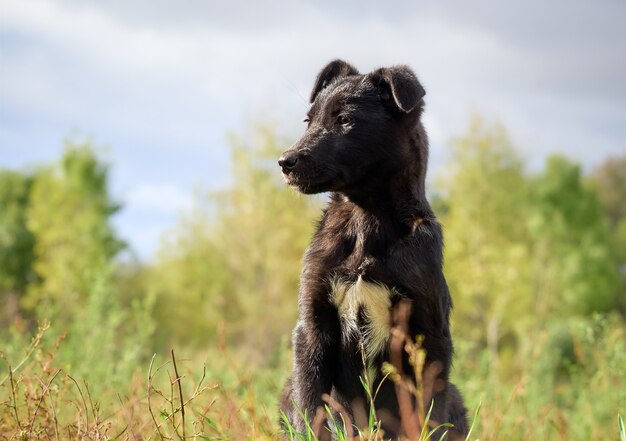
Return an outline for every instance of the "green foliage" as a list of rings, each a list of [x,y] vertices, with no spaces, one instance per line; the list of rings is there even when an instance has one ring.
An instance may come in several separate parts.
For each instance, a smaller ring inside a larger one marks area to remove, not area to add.
[[[154,298],[135,298],[130,308],[122,308],[116,293],[109,282],[110,276],[105,271],[97,276],[93,283],[79,317],[75,317],[63,332],[64,344],[60,345],[57,355],[59,364],[74,375],[89,381],[95,391],[110,387],[120,389],[128,386],[128,378],[130,380],[150,354],[151,339],[157,325],[152,317]],[[49,338],[55,338],[58,332],[52,332]]]
[[[609,158],[593,171],[591,178],[592,183],[598,191],[599,196],[607,212],[611,225],[616,226],[626,218],[626,154],[621,156]]]
[[[532,209],[529,217],[530,233],[533,240],[534,254],[537,262],[536,271],[543,287],[537,301],[547,304],[547,310],[554,315],[589,314],[596,311],[609,312],[615,307],[618,295],[618,263],[606,216],[595,190],[584,184],[579,166],[562,157],[555,156],[548,159],[545,171],[533,180]]]
[[[612,235],[612,241],[619,260],[621,280],[619,290],[622,293],[626,293],[626,155],[622,155],[614,158],[609,158],[602,164],[594,170],[591,176],[591,183],[596,189],[608,216]],[[626,295],[621,295],[618,300],[620,309],[625,316],[626,314]]]
[[[17,313],[18,299],[25,291],[29,282],[33,281],[34,242],[35,238],[26,225],[26,213],[32,181],[32,177],[28,174],[6,170],[0,170],[0,301],[4,306],[4,313],[0,317],[0,324],[6,323]]]
[[[98,395],[110,387],[120,391],[129,387],[130,382],[148,355],[155,327],[152,315],[153,297],[136,297],[124,305],[114,280],[114,257],[123,244],[115,237],[109,218],[119,208],[109,199],[107,178],[108,167],[103,164],[88,144],[68,144],[64,155],[59,163],[39,168],[34,174],[23,173],[3,174],[0,182],[10,185],[10,191],[0,184],[2,199],[8,209],[0,212],[0,224],[13,233],[9,240],[2,242],[20,265],[3,265],[0,271],[13,270],[12,277],[12,285],[4,284],[3,289],[12,289],[32,320],[19,320],[24,311],[12,310],[9,318],[13,324],[0,329],[0,338],[4,343],[1,354],[16,375],[20,375],[21,357],[27,352],[25,360],[32,355],[43,367],[42,377],[56,368],[59,373],[70,372],[84,382],[83,386]],[[32,351],[31,338],[51,352]],[[31,328],[36,319],[45,333]]]
[[[23,300],[24,307],[32,311],[43,303],[48,305],[64,303],[64,311],[80,305],[94,281],[123,245],[115,236],[108,219],[119,209],[110,199],[107,185],[108,169],[96,156],[89,144],[76,144],[68,143],[63,157],[59,164],[39,170],[34,179],[26,215],[28,228],[35,237],[35,257],[34,269],[41,281],[31,285],[28,294]]]
[[[544,171],[534,176],[526,173],[503,128],[489,126],[475,119],[466,135],[456,140],[453,146],[452,170],[443,186],[446,211],[441,215],[446,239],[446,274],[456,305],[454,324],[456,332],[489,349],[490,366],[497,369],[500,361],[505,361],[504,372],[516,372],[515,366],[532,350],[529,344],[550,322],[573,316],[588,316],[595,312],[608,312],[616,308],[623,294],[620,284],[614,241],[603,209],[595,189],[585,183],[579,166],[561,157],[549,158]]]
[[[34,237],[26,227],[26,211],[32,180],[29,175],[3,169],[0,173],[0,204],[2,215],[0,219],[0,292],[23,292],[29,280],[32,270]]]
[[[452,171],[442,185],[448,210],[441,217],[446,242],[445,273],[456,305],[454,318],[455,332],[473,341],[484,341],[490,347],[494,363],[498,357],[500,340],[511,335],[519,324],[518,318],[530,316],[533,306],[529,298],[530,284],[529,249],[526,230],[525,217],[528,210],[527,183],[524,177],[522,163],[510,142],[504,129],[500,126],[490,127],[478,118],[471,123],[468,133],[453,143]]]
[[[40,316],[51,326],[45,325],[46,331],[41,342],[47,349],[54,352],[54,357],[50,359],[48,369],[54,366],[88,383],[94,393],[99,394],[108,387],[121,391],[128,388],[130,380],[142,369],[142,365],[150,354],[151,339],[156,325],[151,315],[154,299],[148,298],[134,300],[130,308],[122,308],[118,300],[118,296],[110,284],[110,277],[105,270],[95,278],[94,283],[87,294],[81,312],[70,317],[62,316],[58,310],[63,305],[54,305]],[[32,332],[10,328],[10,335],[4,335],[8,346],[3,349],[2,358],[6,358],[8,364],[16,367],[24,349],[34,336]]]
[[[471,410],[480,400],[482,404],[481,417],[476,425],[482,439],[616,439],[615,417],[626,402],[626,328],[620,318],[605,319],[597,315],[589,318],[574,318],[561,323],[553,323],[542,333],[532,340],[532,349],[520,365],[514,378],[490,375],[491,368],[485,357],[476,357],[476,346],[464,340],[457,340],[457,361],[454,377],[463,390],[467,405]],[[555,340],[567,339],[573,350],[570,354],[564,354],[555,347]]]

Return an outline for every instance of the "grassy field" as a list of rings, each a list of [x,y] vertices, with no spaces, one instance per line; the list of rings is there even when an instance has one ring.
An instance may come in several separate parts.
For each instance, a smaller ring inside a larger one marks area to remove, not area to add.
[[[10,361],[4,353],[3,376],[0,380],[0,439],[162,439],[271,440],[280,438],[277,400],[290,368],[290,354],[286,345],[272,360],[259,361],[228,348],[225,343],[206,353],[167,352],[153,355],[149,363],[138,367],[130,378],[95,377],[88,373],[82,377],[73,375],[72,368],[56,358],[66,342],[61,338],[47,339],[52,330],[44,323],[25,352]],[[573,440],[618,440],[618,423],[619,406],[624,403],[625,387],[624,328],[584,328],[583,332],[602,332],[602,336],[590,336],[592,341],[584,342],[576,349],[606,368],[602,371],[581,371],[569,379],[550,386],[540,377],[542,356],[535,353],[531,371],[522,372],[515,381],[505,381],[494,375],[483,375],[480,366],[465,366],[461,349],[453,377],[462,390],[471,413],[481,410],[475,418],[471,440]],[[383,439],[376,430],[362,432],[360,439]],[[112,354],[106,363],[123,363],[123,354]],[[438,431],[430,438],[425,434],[416,439],[438,439],[442,432]],[[316,439],[310,433],[293,439]],[[118,366],[118,372],[127,372],[123,366]]]

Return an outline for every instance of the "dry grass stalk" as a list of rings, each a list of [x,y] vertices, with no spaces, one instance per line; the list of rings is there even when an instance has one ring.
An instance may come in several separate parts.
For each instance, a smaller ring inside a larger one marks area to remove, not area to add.
[[[38,401],[29,426],[28,439],[31,439],[32,432],[38,412],[40,408],[44,398],[46,394],[50,390],[50,386],[54,380],[61,371],[59,368],[46,385],[44,385],[42,381],[42,392],[41,396]],[[57,431],[57,439],[58,437],[58,429]],[[55,418],[56,420],[56,415]]]
[[[184,402],[181,381],[182,377],[179,375],[174,352],[172,348],[171,352],[172,362],[174,368],[175,376],[176,376],[175,380],[176,384],[177,382],[180,401],[180,409],[182,424],[182,437],[183,441],[186,438],[185,433],[185,404]]]

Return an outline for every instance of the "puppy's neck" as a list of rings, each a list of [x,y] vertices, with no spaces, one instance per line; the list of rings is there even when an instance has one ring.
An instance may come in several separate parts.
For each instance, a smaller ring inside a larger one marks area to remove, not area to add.
[[[404,153],[405,159],[400,170],[378,170],[372,174],[372,178],[364,182],[347,192],[343,192],[332,199],[338,202],[352,203],[356,208],[356,213],[375,217],[379,222],[388,223],[414,231],[416,224],[435,217],[426,197],[425,188],[425,181],[428,157],[428,147],[426,135],[422,125],[418,124],[413,132],[402,141],[398,149]]]
[[[434,219],[434,214],[425,196],[416,191],[411,183],[396,179],[374,192],[355,194],[334,193],[332,197],[332,204],[346,205],[351,209],[354,221],[361,223],[361,220],[370,219],[375,220],[376,225],[383,229],[393,230],[402,236],[414,232],[416,226],[425,220]]]

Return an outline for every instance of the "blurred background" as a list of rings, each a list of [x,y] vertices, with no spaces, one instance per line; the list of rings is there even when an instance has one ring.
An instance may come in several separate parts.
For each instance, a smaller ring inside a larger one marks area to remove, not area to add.
[[[446,275],[454,298],[453,331],[457,352],[453,376],[472,412],[482,402],[475,437],[483,439],[617,439],[617,415],[626,411],[626,3],[620,0],[531,2],[476,1],[465,4],[276,1],[272,3],[165,1],[0,0],[0,403],[0,426],[4,432],[49,435],[63,428],[86,438],[105,430],[139,438],[156,436],[143,387],[153,353],[166,364],[174,347],[189,378],[198,433],[225,439],[273,439],[278,429],[277,399],[290,370],[290,333],[296,318],[300,262],[325,198],[304,198],[283,185],[276,159],[302,132],[312,81],[327,61],[342,57],[362,71],[399,63],[411,65],[427,91],[424,123],[430,138],[429,193],[446,235]],[[78,401],[77,385],[89,388],[99,410],[81,411],[64,403]],[[175,405],[158,430],[177,432]],[[204,371],[213,386],[194,390]],[[173,397],[157,396],[159,409],[170,407]]]

